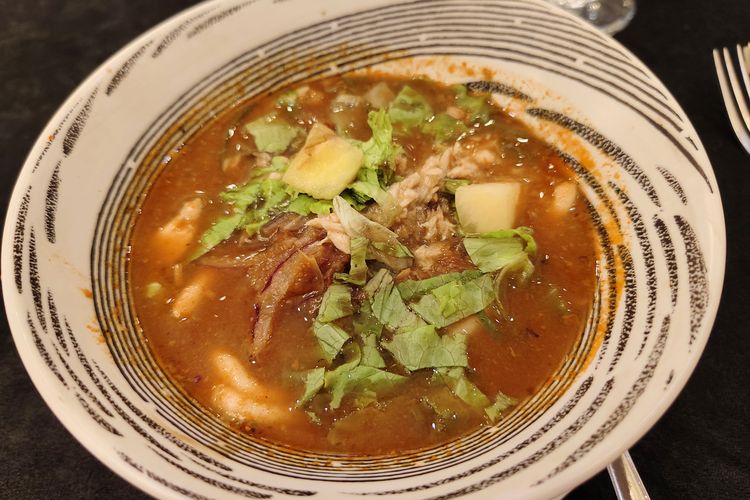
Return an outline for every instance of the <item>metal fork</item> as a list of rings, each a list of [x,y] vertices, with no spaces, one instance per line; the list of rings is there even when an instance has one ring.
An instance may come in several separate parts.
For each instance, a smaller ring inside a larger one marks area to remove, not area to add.
[[[736,48],[736,58],[741,76],[742,83],[735,69],[734,58],[728,48],[718,49],[713,49],[713,55],[722,95],[731,125],[736,135],[746,151],[750,154],[750,109],[747,104],[750,97],[750,76],[747,69],[750,65],[750,44],[744,47],[738,44]]]
[[[628,451],[625,451],[621,456],[607,467],[618,500],[650,500],[650,497],[634,464]]]

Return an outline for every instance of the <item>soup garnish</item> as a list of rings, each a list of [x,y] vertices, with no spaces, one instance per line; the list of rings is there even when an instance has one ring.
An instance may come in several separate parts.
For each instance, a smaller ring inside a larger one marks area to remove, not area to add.
[[[130,282],[139,324],[161,364],[190,395],[240,430],[298,448],[359,454],[398,453],[442,443],[497,421],[540,388],[557,371],[581,332],[593,299],[597,253],[591,221],[574,176],[558,154],[493,102],[492,97],[460,85],[448,86],[426,79],[401,79],[379,76],[340,76],[307,83],[232,107],[208,124],[175,154],[148,192],[135,225],[130,258]]]

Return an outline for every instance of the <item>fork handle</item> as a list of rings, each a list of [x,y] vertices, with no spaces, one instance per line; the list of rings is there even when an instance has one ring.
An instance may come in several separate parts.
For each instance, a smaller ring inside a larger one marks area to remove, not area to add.
[[[612,482],[617,496],[618,500],[650,500],[650,497],[643,483],[628,451],[626,451],[607,467]]]

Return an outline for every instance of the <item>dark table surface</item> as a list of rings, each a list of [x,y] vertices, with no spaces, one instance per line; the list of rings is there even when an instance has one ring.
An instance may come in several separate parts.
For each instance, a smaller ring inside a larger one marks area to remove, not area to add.
[[[750,226],[742,222],[748,213],[750,161],[732,135],[715,81],[711,48],[750,40],[750,0],[639,0],[638,12],[632,24],[616,38],[643,60],[670,89],[690,117],[704,143],[716,171],[726,213],[728,248],[724,294],[713,332],[702,359],[684,391],[662,420],[630,451],[653,498],[750,498],[750,325],[748,260],[750,256]],[[127,42],[150,27],[195,2],[187,0],[71,0],[64,2],[48,0],[0,1],[0,205],[5,209],[17,174],[38,133],[68,94],[97,66]],[[144,498],[143,494],[119,478],[81,447],[54,417],[32,385],[15,350],[3,309],[0,308],[0,498]],[[615,498],[605,471],[573,491],[568,498]]]

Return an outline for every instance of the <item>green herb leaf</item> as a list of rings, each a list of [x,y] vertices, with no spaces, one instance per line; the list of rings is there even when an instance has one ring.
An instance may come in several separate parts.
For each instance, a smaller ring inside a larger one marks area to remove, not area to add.
[[[485,123],[489,120],[491,107],[486,96],[469,96],[466,85],[456,85],[452,87],[456,94],[456,105],[465,111],[469,114],[469,120],[473,123]]]
[[[409,301],[413,300],[441,286],[454,281],[467,281],[478,277],[482,275],[482,271],[472,270],[448,273],[421,280],[405,280],[397,285],[398,290],[404,300]]]
[[[423,96],[407,85],[403,87],[389,107],[388,114],[392,123],[397,123],[407,128],[420,126],[426,122],[433,114],[431,106]]]
[[[460,136],[469,130],[463,122],[445,113],[439,113],[430,120],[423,128],[424,132],[431,135],[440,142],[454,141]]]
[[[282,153],[287,150],[293,141],[305,133],[302,129],[288,124],[272,115],[268,115],[246,124],[244,128],[247,133],[253,136],[257,147],[259,151],[275,154]]]
[[[426,321],[439,329],[483,310],[495,300],[495,294],[492,277],[487,275],[483,275],[466,281],[457,280],[438,287],[421,297],[419,301],[410,307]]]
[[[305,385],[303,395],[297,400],[297,407],[301,407],[314,397],[324,385],[324,378],[325,368],[313,368],[315,369],[308,370],[302,373],[302,377]]]
[[[316,321],[320,323],[329,323],[338,319],[349,316],[353,314],[353,308],[351,300],[351,288],[345,284],[337,283],[333,283],[328,288],[323,296],[319,309]]]
[[[436,369],[435,378],[440,381],[446,384],[455,395],[469,405],[478,409],[483,409],[489,406],[491,402],[487,396],[483,393],[466,377],[465,370],[459,366],[455,368],[440,368]]]
[[[317,321],[313,323],[313,331],[320,345],[325,358],[329,363],[334,359],[348,339],[350,338],[347,332],[340,327],[332,323],[321,323]]]
[[[373,315],[384,325],[388,328],[395,331],[402,331],[414,329],[425,326],[425,322],[411,310],[407,307],[395,286],[391,275],[386,269],[380,269],[364,288],[365,293],[371,301]]]
[[[495,422],[501,417],[503,412],[510,408],[519,402],[515,399],[500,392],[496,396],[495,402],[484,410],[490,421]]]
[[[393,355],[395,360],[409,370],[413,371],[425,368],[468,366],[468,359],[466,351],[466,334],[459,334],[438,336],[434,325],[425,326],[394,335],[391,341],[383,342],[383,346]]]

